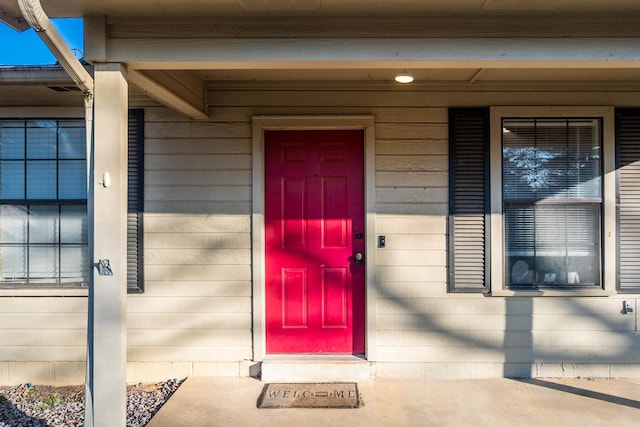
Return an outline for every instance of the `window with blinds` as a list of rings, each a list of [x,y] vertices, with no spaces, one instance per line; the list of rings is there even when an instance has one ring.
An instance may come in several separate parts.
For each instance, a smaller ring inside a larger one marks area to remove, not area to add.
[[[85,122],[77,120],[47,120],[0,120],[0,286],[77,285],[87,284],[88,276],[88,254],[86,149]]]
[[[503,208],[505,285],[510,288],[577,287],[600,286],[602,203],[602,124],[599,118],[525,118],[502,118],[502,194]]]
[[[66,119],[58,120],[44,119],[22,120],[0,120],[0,288],[85,286],[89,279],[87,196],[87,163],[85,121]],[[130,293],[143,293],[143,262],[144,110],[129,110],[128,159],[127,287]]]

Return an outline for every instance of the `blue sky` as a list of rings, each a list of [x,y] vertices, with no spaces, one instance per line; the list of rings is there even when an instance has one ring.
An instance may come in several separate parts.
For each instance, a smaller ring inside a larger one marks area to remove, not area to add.
[[[0,66],[5,65],[40,65],[55,64],[56,60],[42,41],[32,29],[20,33],[5,25],[0,22]],[[83,24],[82,19],[53,19],[54,25],[71,48],[83,52]],[[77,54],[81,57],[82,53]]]

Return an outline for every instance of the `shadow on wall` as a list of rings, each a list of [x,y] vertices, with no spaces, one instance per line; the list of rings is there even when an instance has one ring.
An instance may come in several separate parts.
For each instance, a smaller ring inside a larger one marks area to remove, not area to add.
[[[471,301],[500,305],[500,312],[494,314],[504,316],[504,322],[500,327],[496,324],[483,330],[478,326],[486,309],[473,316],[464,316],[470,323],[465,325],[460,311],[430,311],[424,303],[431,297],[410,298],[393,291],[378,279],[374,278],[379,300],[386,299],[400,309],[393,310],[412,320],[407,323],[388,331],[392,336],[395,332],[410,330],[446,337],[446,344],[438,345],[458,347],[465,352],[470,363],[476,361],[474,352],[482,358],[488,349],[503,360],[503,377],[527,378],[539,376],[538,364],[582,364],[637,363],[637,349],[640,345],[640,336],[633,335],[626,318],[617,319],[613,316],[603,316],[581,300],[569,298],[558,300],[556,318],[559,323],[557,329],[540,331],[554,333],[553,345],[536,346],[535,318],[546,314],[534,315],[534,298],[479,297],[475,299],[460,299],[461,304]],[[176,286],[175,294],[162,296],[162,310],[151,312],[148,305],[149,293],[153,293],[153,281],[147,285],[148,294],[132,297],[144,299],[136,305],[138,311],[129,311],[130,321],[129,332],[136,335],[129,342],[130,350],[141,357],[130,355],[129,362],[188,362],[193,360],[193,352],[207,352],[207,362],[234,362],[251,358],[251,280],[245,280],[216,282],[216,277],[189,285],[183,284],[200,275],[201,264],[188,264],[174,263],[170,276],[165,278]],[[592,347],[569,347],[569,341],[575,341],[575,332],[585,330],[578,327],[571,329],[570,321],[573,315],[589,319],[590,329],[610,334],[612,339],[623,337],[625,342],[615,347],[602,347],[602,352],[594,352]],[[224,237],[213,246],[199,248],[203,256],[196,255],[191,259],[209,259],[206,253],[233,245],[233,239]],[[240,256],[232,268],[251,269],[250,254],[244,262]],[[442,300],[454,304],[457,296],[453,294]],[[187,286],[188,294],[179,294],[182,286]],[[455,318],[455,328],[446,321]],[[417,346],[426,344],[408,343],[403,346]],[[232,307],[242,308],[243,312],[233,311]]]
[[[535,377],[536,373],[534,369],[536,359],[533,338],[533,300],[529,298],[522,300],[516,300],[507,297],[505,311],[506,315],[505,323],[504,346],[504,360],[503,377],[518,377],[522,378]]]
[[[459,309],[448,312],[428,312],[423,303],[432,298],[409,298],[396,295],[376,279],[376,285],[379,300],[388,299],[403,313],[412,320],[390,331],[411,330],[440,337],[446,344],[439,342],[432,346],[457,348],[456,354],[463,354],[468,363],[482,363],[487,349],[497,356],[491,360],[503,359],[503,377],[526,378],[538,376],[549,376],[549,372],[538,372],[538,367],[546,364],[566,366],[575,365],[576,370],[585,365],[630,364],[638,363],[640,338],[629,324],[631,318],[623,317],[618,310],[610,316],[604,316],[593,309],[587,302],[572,298],[561,299],[564,308],[558,308],[557,312],[534,314],[534,298],[523,298],[480,297],[476,299],[461,298],[457,301],[463,306],[470,301],[489,304],[489,298],[504,302],[503,311],[494,315],[505,315],[503,327],[489,326],[482,330],[483,317],[495,316],[484,310],[473,316],[465,316]],[[591,334],[595,332],[607,333],[607,341],[615,346],[603,344],[581,345],[575,336],[576,332]],[[536,343],[536,332],[553,334],[551,345],[542,346]],[[551,330],[547,327],[535,327],[539,320],[543,320],[546,315],[556,322]],[[469,324],[463,324],[456,320],[454,329],[447,321],[456,316],[467,317]],[[571,327],[573,316],[583,322],[588,319],[588,330],[583,326]],[[403,343],[404,346],[430,346],[423,343]],[[420,360],[425,363],[443,363],[442,360]],[[456,294],[445,300],[456,303]],[[500,333],[503,337],[502,341],[497,338]],[[563,372],[557,371],[557,376],[562,376]],[[483,332],[496,333],[489,336]]]
[[[507,298],[491,297],[471,299],[450,295],[440,300],[454,303],[458,300],[461,306],[471,300],[488,306],[502,300],[499,314],[505,318],[502,324],[495,323],[485,330],[494,336],[475,334],[481,326],[483,311],[475,316],[466,316],[469,323],[457,318],[454,327],[446,321],[447,315],[454,317],[462,312],[454,310],[446,313],[430,312],[424,303],[433,297],[424,293],[422,298],[407,298],[373,277],[379,300],[387,299],[409,320],[389,332],[410,330],[443,338],[443,345],[460,349],[468,360],[478,359],[480,350],[488,350],[496,355],[495,360],[503,360],[503,376],[524,377],[537,375],[535,364],[554,363],[605,363],[609,360],[621,363],[637,363],[640,336],[633,334],[625,319],[606,316],[577,299],[561,299],[567,308],[559,308],[555,314],[559,322],[553,346],[536,346],[536,318],[533,298]],[[148,197],[145,203],[145,213],[179,216],[212,215],[251,215],[251,134],[247,111],[232,125],[219,123],[198,125],[197,129],[189,123],[162,118],[162,126],[150,126],[155,133],[146,136],[160,144],[156,150],[145,155]],[[137,332],[143,333],[145,329],[162,329],[161,335],[139,337],[138,347],[148,347],[149,354],[160,345],[172,345],[163,360],[192,360],[178,357],[184,353],[177,348],[187,346],[199,347],[206,360],[230,357],[224,348],[237,349],[240,342],[251,353],[251,281],[228,281],[223,285],[214,282],[226,279],[212,276],[208,281],[197,282],[203,289],[190,285],[188,294],[163,294],[164,301],[152,309],[141,302],[137,317],[152,316],[156,324],[148,320],[136,320]],[[571,329],[571,318],[576,312],[581,317],[590,317],[590,328],[624,339],[624,343],[594,353],[592,348],[582,348],[571,344],[571,335],[584,329]],[[173,264],[165,270],[170,275],[165,280],[181,286],[207,264],[190,261],[171,260]],[[226,244],[222,239],[213,246],[190,248],[195,252],[200,249],[202,257],[194,253],[194,259],[207,259],[215,253],[227,250]],[[412,172],[406,164],[382,167],[377,158],[376,173],[406,174]],[[231,312],[232,298],[239,297],[247,301],[249,311],[240,319],[237,312]],[[418,170],[427,173],[433,172],[426,160],[444,154],[429,151],[430,155],[423,155]],[[212,296],[207,286],[226,286],[225,296]],[[246,259],[227,267],[251,270],[250,254]],[[406,206],[407,199],[389,195],[386,199]],[[446,194],[446,170],[438,170],[443,181],[441,188]],[[223,335],[234,329],[243,334],[241,339]],[[429,342],[403,344],[403,346],[430,346]],[[444,210],[438,215],[446,216],[446,197],[439,205]],[[437,293],[439,298],[447,285],[443,282]],[[404,162],[412,156],[398,156],[397,162]],[[395,215],[395,203],[385,208]],[[251,241],[251,230],[241,231]],[[172,137],[190,146],[182,148]],[[245,109],[253,113],[260,110],[252,106]],[[152,280],[146,289],[153,294]],[[433,183],[420,181],[420,188]],[[233,295],[233,286],[243,295]],[[415,187],[409,186],[413,199]],[[388,191],[396,191],[396,187],[389,186]],[[446,124],[444,112],[440,120]],[[197,230],[190,230],[193,236],[197,235]],[[165,135],[169,131],[177,133]]]

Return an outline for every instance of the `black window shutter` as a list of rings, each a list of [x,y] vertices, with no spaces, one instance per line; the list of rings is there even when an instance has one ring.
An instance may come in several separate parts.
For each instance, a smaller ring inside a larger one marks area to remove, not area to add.
[[[143,196],[144,174],[144,109],[130,109],[128,116],[128,204],[127,227],[127,293],[142,293],[144,289],[144,282],[143,273],[144,269],[143,258],[143,220],[144,200]]]
[[[489,292],[489,202],[489,110],[485,108],[455,108],[449,110],[449,149],[450,189],[448,230],[449,234],[449,292]]]
[[[640,109],[616,109],[616,150],[617,190],[618,254],[618,287],[620,292],[640,292]]]

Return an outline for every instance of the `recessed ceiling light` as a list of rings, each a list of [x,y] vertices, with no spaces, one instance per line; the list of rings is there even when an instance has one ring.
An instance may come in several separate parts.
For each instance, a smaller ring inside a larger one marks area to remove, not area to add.
[[[411,83],[414,81],[414,76],[405,70],[395,76],[395,80],[396,82],[404,84]]]

